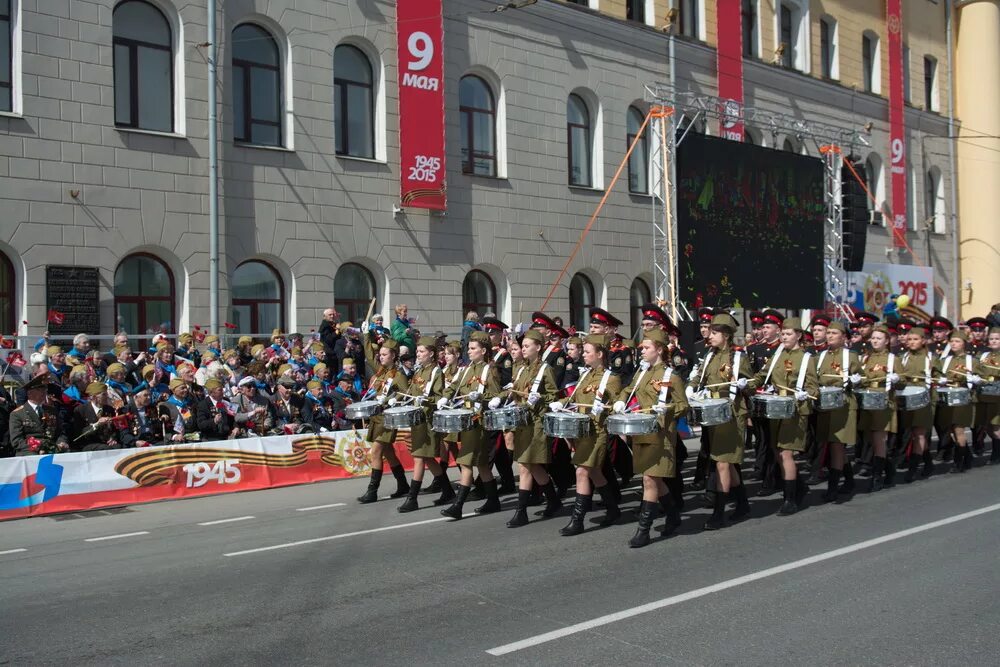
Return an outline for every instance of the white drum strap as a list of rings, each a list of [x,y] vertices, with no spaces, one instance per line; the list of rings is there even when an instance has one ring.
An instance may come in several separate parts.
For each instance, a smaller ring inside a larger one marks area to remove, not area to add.
[[[668,396],[670,388],[670,379],[672,370],[669,366],[665,370],[661,380],[661,384],[657,404],[660,405],[664,405]]]
[[[380,395],[384,397],[387,396],[393,384],[394,379],[394,375],[387,373],[387,377],[383,383],[380,393]]]
[[[808,353],[804,353],[799,370],[796,386],[796,391],[803,391],[804,384],[809,360],[811,355]]]
[[[489,364],[485,364],[479,378],[479,382],[480,388],[485,388],[488,375],[489,371],[491,367]]]
[[[986,363],[988,358],[989,358],[990,352],[986,352],[981,355],[980,360],[981,362]]]
[[[526,366],[522,365],[518,367],[517,372],[514,376],[512,382],[512,384],[517,382],[517,381],[523,372],[526,367]]]
[[[931,360],[930,355],[925,355],[925,379],[926,386],[929,390],[932,384],[931,377]]]
[[[732,383],[729,390],[730,400],[735,400],[737,393],[736,383],[739,379],[739,375],[742,356],[742,350],[737,350],[734,356],[732,376]]]
[[[540,366],[539,370],[534,379],[531,386],[530,393],[537,393],[543,378],[544,372],[548,366],[545,362],[542,362]]]
[[[602,400],[607,387],[607,385],[612,374],[611,370],[605,370],[596,393],[595,396],[595,400]]]
[[[972,365],[973,361],[973,357],[966,352],[965,359],[966,375],[967,379],[973,372]],[[972,390],[973,386],[972,382],[967,380],[967,385],[968,389]]]
[[[497,363],[500,359],[504,351],[500,350],[495,354],[493,359],[493,363]]]
[[[771,376],[780,356],[784,350],[784,346],[780,345],[775,351],[773,356],[763,383],[764,386],[768,385],[768,382]]]
[[[942,374],[946,374],[951,364],[953,357],[948,357],[943,359],[942,368]]]
[[[427,398],[430,394],[433,385],[436,379],[439,369],[438,367],[434,367],[432,371],[430,379],[426,386],[425,386],[423,394],[424,398]]]
[[[895,357],[894,353],[889,353],[888,358],[886,377],[886,391],[888,392],[892,389],[892,384],[889,379],[888,375],[889,376],[893,373]]]
[[[700,388],[704,386],[704,380],[708,365],[713,357],[715,352],[714,348],[709,351],[704,360],[702,365],[701,374],[698,385]]]
[[[452,396],[453,400],[457,394],[460,392],[462,387],[471,368],[471,365],[464,367],[464,368],[459,376],[457,376],[457,380],[453,382],[454,390]]]
[[[573,390],[567,398],[567,400],[572,399],[575,394],[579,388],[583,383],[583,381],[591,371],[590,367],[586,367],[580,374],[576,383],[573,388]]]
[[[849,382],[850,354],[849,348],[845,346],[842,350],[842,372],[843,382],[845,389],[848,388]]]

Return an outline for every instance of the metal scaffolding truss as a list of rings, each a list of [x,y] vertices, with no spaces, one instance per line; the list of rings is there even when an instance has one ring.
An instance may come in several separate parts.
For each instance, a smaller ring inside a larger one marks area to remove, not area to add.
[[[693,319],[691,313],[681,300],[677,256],[678,240],[675,222],[677,218],[676,151],[691,130],[711,118],[724,123],[736,121],[759,130],[792,135],[800,142],[811,140],[824,160],[824,172],[826,212],[824,254],[825,296],[838,315],[847,317],[847,278],[843,262],[843,247],[841,170],[843,154],[857,145],[869,145],[866,129],[850,128],[803,120],[786,114],[741,106],[730,100],[714,96],[676,90],[668,84],[647,84],[645,88],[645,99],[651,106],[650,126],[653,241],[653,268],[655,297],[666,305],[675,320]]]

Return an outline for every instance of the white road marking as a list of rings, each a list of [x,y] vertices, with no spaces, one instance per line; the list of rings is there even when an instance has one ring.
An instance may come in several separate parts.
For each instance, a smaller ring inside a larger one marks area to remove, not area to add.
[[[453,520],[447,517],[436,518],[403,524],[389,526],[309,539],[269,546],[228,553],[223,554],[226,558],[288,548],[370,534],[406,528]],[[463,517],[477,516],[473,513],[464,513]]]
[[[861,542],[753,573],[603,616],[490,649],[485,652],[494,656],[500,656],[515,652],[657,610],[672,606],[691,600],[825,561],[975,517],[1000,510],[1000,503]]]
[[[196,525],[203,526],[209,526],[233,522],[236,522],[254,519],[256,517],[251,515],[244,516],[224,519],[202,522],[201,522]]]
[[[331,504],[321,505],[316,506],[297,508],[296,511],[301,512],[332,508],[341,507],[346,505],[346,503],[335,503]]]
[[[150,534],[149,531],[138,531],[128,533],[84,539],[85,542],[94,542],[117,539]]]
[[[28,550],[24,548],[16,548],[18,549],[13,549],[2,551],[0,551],[0,555],[5,555],[24,552]]]

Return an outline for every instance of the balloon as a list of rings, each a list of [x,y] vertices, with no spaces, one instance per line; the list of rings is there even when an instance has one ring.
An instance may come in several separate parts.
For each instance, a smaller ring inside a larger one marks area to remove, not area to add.
[[[906,308],[910,303],[910,297],[905,294],[899,296],[896,300],[896,305],[898,309]]]

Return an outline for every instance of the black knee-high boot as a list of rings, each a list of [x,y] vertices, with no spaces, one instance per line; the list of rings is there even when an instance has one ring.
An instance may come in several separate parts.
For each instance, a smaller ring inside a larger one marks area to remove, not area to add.
[[[929,477],[933,474],[935,467],[933,460],[933,456],[929,448],[925,450],[922,456],[923,466],[921,473],[921,477],[925,479]]]
[[[382,469],[372,469],[370,476],[370,480],[369,485],[365,493],[357,499],[360,503],[365,504],[372,503],[377,500],[377,494],[383,474]]]
[[[440,496],[432,502],[436,506],[440,506],[450,502],[455,498],[456,493],[446,473],[443,469],[441,475],[435,478],[435,482],[440,490]]]
[[[729,494],[721,491],[717,491],[714,500],[714,504],[713,513],[704,525],[704,530],[718,530],[727,526],[726,518],[724,513]]]
[[[524,490],[518,489],[518,501],[517,508],[514,515],[507,523],[507,527],[512,528],[518,527],[526,525],[529,521],[527,513],[527,508],[531,499],[531,490]]]
[[[683,511],[685,504],[683,496],[683,481],[679,473],[677,476],[670,478],[666,478],[664,481],[673,500],[679,511]]]
[[[838,493],[844,495],[848,495],[853,493],[855,487],[852,463],[848,461],[844,463],[843,474],[843,482],[841,486],[838,490]]]
[[[827,490],[822,496],[822,500],[825,502],[833,502],[836,500],[842,472],[841,470],[830,468],[828,472],[827,483]]]
[[[629,541],[629,548],[638,548],[646,546],[650,543],[650,530],[655,519],[656,515],[657,502],[652,502],[643,500],[640,504],[638,516],[638,522],[636,532]]]
[[[745,485],[741,484],[732,488],[730,494],[735,501],[736,505],[735,510],[729,516],[729,521],[738,521],[743,519],[750,515],[751,510]]]
[[[391,471],[397,483],[397,490],[391,494],[390,498],[399,498],[407,495],[409,491],[409,485],[406,477],[404,467],[400,464],[390,467]]]
[[[573,536],[578,535],[584,532],[584,521],[586,514],[592,508],[592,494],[586,494],[577,493],[569,523],[559,531],[561,536]]]
[[[558,513],[562,508],[561,500],[552,480],[550,479],[545,485],[540,488],[546,500],[546,505],[542,513],[544,517],[551,517]]]
[[[665,537],[673,534],[681,524],[682,521],[679,509],[672,494],[668,493],[659,497],[659,501],[660,507],[663,511],[666,518],[664,524],[660,530]]]
[[[460,485],[458,489],[456,497],[453,503],[450,507],[441,510],[442,515],[458,520],[463,519],[463,508],[464,504],[468,498],[471,488],[467,486]]]
[[[501,508],[501,504],[499,499],[498,484],[496,478],[484,483],[486,498],[486,502],[482,505],[474,510],[477,515],[488,514],[498,512]]]
[[[992,446],[991,456],[988,463],[990,465],[995,465],[1000,464],[1000,439],[995,438],[991,438],[991,442]]]
[[[402,505],[397,508],[400,513],[407,513],[419,509],[417,498],[423,481],[413,480],[410,483],[409,491],[406,499]]]
[[[873,465],[870,488],[870,492],[876,492],[881,490],[885,484],[883,476],[886,468],[887,458],[876,456],[873,459]]]
[[[622,514],[618,505],[618,496],[613,489],[610,489],[610,483],[595,489],[600,496],[605,508],[605,516],[600,523],[603,528],[614,524]],[[609,477],[609,483],[611,478]]]
[[[796,501],[797,493],[797,479],[784,480],[784,501],[778,512],[779,516],[788,516],[796,513],[799,509],[799,505]]]

